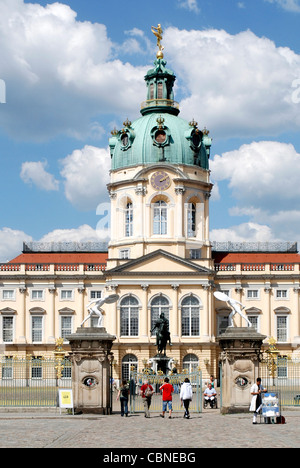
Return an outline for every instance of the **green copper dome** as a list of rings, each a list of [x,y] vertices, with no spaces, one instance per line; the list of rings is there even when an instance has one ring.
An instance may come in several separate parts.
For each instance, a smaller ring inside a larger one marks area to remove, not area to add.
[[[208,132],[199,130],[195,121],[189,123],[178,116],[179,112],[179,106],[173,99],[173,88],[176,77],[172,71],[166,68],[166,60],[158,59],[154,61],[155,68],[149,70],[145,78],[147,85],[147,99],[142,105],[141,113],[142,117],[133,122],[125,121],[123,130],[113,132],[109,142],[112,160],[112,170],[116,170],[130,166],[152,164],[156,164],[160,162],[166,162],[170,164],[179,164],[194,165],[208,170],[209,166],[208,161],[210,152],[211,140],[208,136]]]

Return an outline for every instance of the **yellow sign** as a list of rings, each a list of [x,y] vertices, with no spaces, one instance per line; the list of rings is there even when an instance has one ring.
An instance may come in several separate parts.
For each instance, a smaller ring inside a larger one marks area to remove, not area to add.
[[[73,397],[72,390],[70,389],[60,389],[59,392],[59,407],[62,408],[73,408]]]

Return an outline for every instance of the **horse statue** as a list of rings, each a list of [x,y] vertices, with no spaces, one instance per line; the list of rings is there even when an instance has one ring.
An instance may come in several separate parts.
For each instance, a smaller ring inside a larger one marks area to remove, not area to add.
[[[163,312],[162,312],[159,318],[155,323],[153,328],[151,329],[151,333],[153,333],[155,329],[156,331],[156,345],[158,349],[158,354],[166,356],[166,348],[168,341],[170,346],[172,346],[171,340],[171,336],[169,330],[169,322],[167,318],[165,316]]]

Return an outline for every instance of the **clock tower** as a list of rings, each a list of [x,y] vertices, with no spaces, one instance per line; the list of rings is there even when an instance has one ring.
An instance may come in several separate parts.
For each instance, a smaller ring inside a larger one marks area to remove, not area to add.
[[[211,268],[211,249],[209,239],[209,200],[212,187],[209,176],[209,162],[211,139],[207,130],[200,130],[197,122],[192,118],[189,122],[179,117],[179,105],[174,99],[173,87],[176,78],[173,72],[166,67],[161,46],[153,67],[145,76],[148,97],[141,107],[141,117],[134,122],[124,121],[122,130],[113,130],[109,143],[112,163],[111,168],[111,180],[108,186],[111,202],[111,240],[109,246],[109,269],[118,266],[129,260],[137,259],[160,250],[184,259],[189,259],[206,267]]]

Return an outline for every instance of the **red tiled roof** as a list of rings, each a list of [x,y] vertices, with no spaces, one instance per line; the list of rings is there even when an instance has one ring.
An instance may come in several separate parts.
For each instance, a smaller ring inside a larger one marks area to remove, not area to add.
[[[108,252],[101,253],[97,252],[91,253],[84,253],[80,252],[76,253],[70,253],[50,252],[48,253],[23,253],[12,260],[8,263],[35,264],[60,264],[64,263],[69,264],[84,264],[93,263],[97,264],[106,263],[108,258]]]
[[[216,263],[237,263],[235,264],[244,263],[300,263],[300,255],[297,253],[267,253],[263,252],[247,253],[230,253],[232,252],[226,253],[213,252],[213,257]]]

